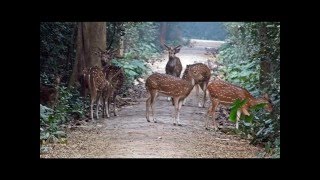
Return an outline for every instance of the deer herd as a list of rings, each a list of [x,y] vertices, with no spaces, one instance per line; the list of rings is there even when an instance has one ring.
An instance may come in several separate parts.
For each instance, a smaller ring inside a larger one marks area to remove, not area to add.
[[[187,98],[195,86],[198,102],[198,106],[204,108],[205,106],[207,90],[211,101],[211,105],[208,110],[204,128],[209,129],[209,121],[211,116],[213,123],[213,127],[216,131],[218,128],[215,118],[215,112],[219,104],[229,107],[237,99],[242,100],[247,99],[246,103],[237,112],[236,128],[238,129],[239,125],[239,119],[241,114],[250,115],[248,109],[255,105],[265,103],[265,109],[270,112],[272,111],[272,104],[267,94],[260,98],[253,97],[246,89],[221,80],[218,77],[210,81],[211,75],[211,71],[209,67],[202,63],[196,63],[186,66],[181,79],[182,65],[180,59],[175,56],[180,50],[182,46],[171,47],[164,44],[164,47],[168,50],[169,58],[165,68],[165,74],[161,73],[154,73],[147,78],[145,85],[149,95],[146,101],[146,119],[150,123],[150,108],[153,122],[157,122],[155,116],[155,103],[158,96],[161,95],[168,96],[168,100],[171,100],[174,107],[173,120],[173,125],[177,125],[181,126],[180,119],[180,112],[181,108],[185,103]],[[116,109],[116,96],[122,86],[125,79],[124,69],[111,64],[115,51],[98,49],[99,51],[92,52],[100,58],[103,68],[96,66],[83,69],[78,79],[81,85],[81,94],[86,95],[88,91],[90,95],[90,116],[93,121],[93,107],[96,103],[96,118],[99,119],[98,110],[100,99],[102,100],[102,117],[110,118],[109,109],[109,105],[113,100],[113,110],[114,116],[117,116]],[[52,91],[54,95],[46,97],[57,100],[57,91],[56,86],[51,89],[40,87],[40,93],[42,97]],[[199,86],[204,93],[202,101],[199,95]],[[60,82],[60,78],[56,78],[56,85]],[[49,101],[48,99],[39,97],[41,99]]]

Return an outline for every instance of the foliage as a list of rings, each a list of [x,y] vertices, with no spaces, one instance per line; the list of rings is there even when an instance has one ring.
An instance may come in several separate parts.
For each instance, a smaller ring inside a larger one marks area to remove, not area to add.
[[[48,142],[53,142],[57,141],[57,138],[59,138],[59,135],[62,135],[61,131],[59,131],[58,123],[58,119],[55,116],[53,109],[51,109],[47,107],[40,104],[40,141],[43,142],[50,141]],[[64,135],[65,137],[65,134]]]
[[[158,23],[150,22],[127,22],[123,24],[125,31],[124,40],[125,38],[125,53],[127,54],[127,58],[134,58],[132,57],[139,59],[146,60],[148,59],[155,54],[158,54],[160,51],[160,45],[158,39],[157,40],[158,34],[159,25]]]
[[[75,23],[71,22],[41,22],[40,25],[40,67],[41,67],[40,71],[41,73],[45,72],[49,74],[54,74],[67,75],[71,74],[72,66],[71,59],[74,59],[75,55],[75,51],[71,47],[74,42],[74,38],[73,34],[75,26]]]
[[[160,55],[159,50],[160,49],[159,44],[157,37],[159,32],[158,33],[159,24],[152,22],[119,22],[115,23],[106,23],[110,26],[108,28],[110,32],[116,32],[114,37],[116,42],[118,42],[121,35],[125,36],[124,37],[124,41],[125,51],[123,59],[114,59],[112,63],[123,68],[125,72],[127,82],[126,84],[130,85],[136,79],[143,75],[149,70],[145,63],[151,58]],[[113,48],[118,48],[117,46]],[[116,31],[113,29],[116,28]]]
[[[113,64],[119,66],[123,68],[125,72],[126,78],[127,81],[132,82],[133,80],[138,78],[145,74],[149,69],[146,65],[144,61],[136,59],[130,59],[126,58],[121,60],[115,61],[113,61]]]
[[[76,113],[81,117],[85,116],[83,110],[84,109],[83,104],[79,96],[79,92],[74,88],[68,89],[63,86],[59,88],[59,100],[57,105],[54,110],[40,104],[40,140],[46,142],[55,142],[62,138],[66,138],[66,134],[61,130],[60,125],[67,122],[71,119],[72,115]]]
[[[220,69],[221,73],[225,74],[225,80],[243,86],[255,97],[259,96],[266,91],[270,95],[273,105],[273,112],[270,114],[258,110],[262,107],[258,107],[250,110],[251,117],[253,120],[251,124],[244,121],[240,121],[240,128],[244,133],[249,134],[254,137],[252,143],[261,143],[265,144],[267,152],[275,156],[281,150],[275,150],[280,147],[280,65],[280,23],[276,22],[241,22],[231,23],[224,23],[228,33],[228,38],[223,46],[221,46],[218,58],[218,62],[225,65]],[[263,59],[271,63],[271,72],[266,79],[270,84],[266,87],[261,86],[260,81],[261,76],[260,71],[261,69],[260,64]],[[250,117],[240,117],[245,120]],[[265,39],[262,38],[264,35]]]
[[[229,121],[236,122],[237,116],[237,112],[247,101],[247,99],[246,99],[242,101],[238,99],[232,104],[229,118],[231,120]]]

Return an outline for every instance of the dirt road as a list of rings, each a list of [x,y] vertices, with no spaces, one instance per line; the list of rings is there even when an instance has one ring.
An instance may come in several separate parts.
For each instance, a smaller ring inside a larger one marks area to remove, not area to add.
[[[117,118],[112,116],[108,119],[101,119],[94,123],[90,123],[86,126],[81,126],[77,128],[68,130],[68,142],[65,144],[55,144],[49,145],[52,149],[47,153],[39,155],[42,158],[253,158],[257,157],[257,153],[263,150],[248,143],[250,142],[233,135],[227,135],[221,132],[217,132],[205,130],[204,125],[204,121],[205,115],[210,104],[208,99],[205,109],[197,107],[194,89],[190,95],[185,106],[182,106],[180,120],[183,126],[173,126],[172,117],[173,107],[166,97],[159,97],[156,103],[156,115],[158,122],[156,123],[146,121],[145,114],[146,108],[145,104],[146,98],[142,98],[137,101],[135,105],[122,107]],[[206,62],[207,58],[203,47],[219,45],[220,42],[196,41],[194,48],[183,47],[177,55],[181,60],[184,67],[195,62]],[[153,71],[164,73],[164,69],[167,61],[167,54],[162,58],[166,61],[156,62],[153,65]]]

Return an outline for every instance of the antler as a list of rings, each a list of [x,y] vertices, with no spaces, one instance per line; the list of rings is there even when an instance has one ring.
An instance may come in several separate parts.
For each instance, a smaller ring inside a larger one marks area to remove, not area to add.
[[[169,49],[171,48],[164,43],[163,45],[168,49]]]
[[[113,53],[119,50],[119,48],[116,49],[110,52],[111,53]]]
[[[176,49],[182,46],[180,45],[177,46],[173,49]]]

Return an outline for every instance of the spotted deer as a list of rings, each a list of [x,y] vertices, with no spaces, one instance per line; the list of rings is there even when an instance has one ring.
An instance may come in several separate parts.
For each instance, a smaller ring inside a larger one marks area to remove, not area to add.
[[[200,74],[202,78],[195,81],[196,95],[198,99],[198,106],[201,107],[205,107],[206,98],[206,94],[207,86],[209,82],[211,76],[211,72],[207,65],[206,65],[202,63],[195,63],[197,64],[187,65],[185,70],[183,74],[183,78],[185,78],[189,75],[188,71],[196,71]],[[204,93],[203,101],[201,104],[201,101],[199,91],[199,85]],[[184,105],[185,103],[187,98],[186,97],[183,103]]]
[[[56,76],[54,81],[53,86],[45,85],[40,84],[40,104],[46,105],[51,108],[55,108],[56,105],[58,101],[59,96],[59,92],[58,88],[61,80],[61,76],[57,75],[59,76]]]
[[[98,50],[100,51],[95,51],[94,53],[100,56],[101,63],[103,67],[103,71],[104,75],[108,82],[110,82],[110,85],[107,91],[106,91],[102,94],[103,102],[103,117],[108,116],[106,117],[110,117],[109,112],[109,106],[112,100],[113,103],[114,111],[114,116],[117,116],[116,109],[116,98],[117,94],[119,94],[121,88],[124,82],[125,78],[124,70],[121,68],[117,66],[111,64],[111,62],[114,57],[117,50],[118,49],[111,51],[113,50],[108,49],[104,51],[100,49]]]
[[[95,101],[96,103],[96,118],[99,119],[98,113],[99,101],[101,96],[103,92],[107,91],[110,84],[105,77],[105,76],[101,68],[97,66],[94,66],[89,69],[88,81],[90,96],[90,106],[91,116],[91,120],[95,120],[93,118],[93,105]]]
[[[173,125],[176,125],[176,123],[181,126],[179,118],[180,114],[180,110],[182,105],[183,100],[189,95],[195,84],[195,79],[202,79],[201,74],[196,71],[188,71],[189,76],[187,76],[183,79],[171,75],[165,74],[155,73],[149,76],[146,81],[146,88],[150,95],[150,96],[146,101],[146,118],[149,123],[150,121],[150,115],[149,111],[151,106],[151,111],[153,118],[153,120],[156,124],[155,114],[154,116],[155,110],[155,104],[158,94],[162,94],[173,98],[174,106],[175,110],[173,116]]]
[[[209,93],[212,104],[210,108],[208,110],[207,117],[205,125],[205,128],[208,129],[209,117],[210,116],[212,116],[214,128],[216,131],[218,128],[215,119],[215,111],[219,104],[221,104],[225,106],[230,106],[234,101],[238,99],[241,100],[247,99],[248,100],[237,112],[236,129],[238,129],[239,125],[239,121],[241,114],[250,115],[248,111],[249,108],[255,105],[263,103],[266,103],[265,108],[268,112],[272,112],[272,104],[267,94],[260,98],[256,98],[251,95],[247,90],[243,88],[221,80],[216,79],[218,80],[214,80],[209,83],[208,88]]]
[[[181,45],[179,45],[175,47],[171,47],[164,44],[164,45],[167,49],[169,55],[169,59],[166,65],[165,70],[166,74],[172,75],[176,77],[180,77],[182,70],[182,66],[181,62],[179,58],[174,55],[178,53],[179,53],[181,48]],[[167,99],[170,100],[170,97]],[[172,101],[173,103],[173,100]]]
[[[120,90],[122,86],[125,79],[125,77],[124,72],[122,68],[115,66],[111,65],[109,66],[105,66],[103,70],[105,77],[110,83],[110,86],[106,92],[102,94],[104,104],[103,105],[103,117],[105,117],[105,113],[108,118],[110,117],[109,112],[109,106],[111,102],[112,99],[113,103],[114,116],[118,116],[116,112],[116,97]]]
[[[163,45],[167,48],[169,55],[169,59],[167,63],[165,68],[166,74],[172,75],[178,77],[180,77],[182,69],[182,65],[180,59],[174,55],[178,53],[179,53],[181,48],[181,45],[179,45],[175,47],[170,47],[165,44]]]

